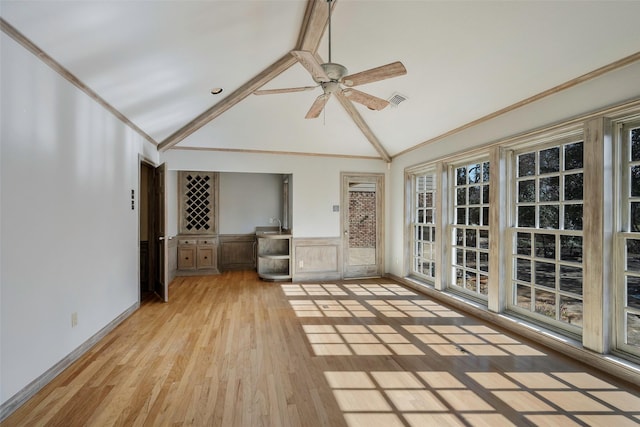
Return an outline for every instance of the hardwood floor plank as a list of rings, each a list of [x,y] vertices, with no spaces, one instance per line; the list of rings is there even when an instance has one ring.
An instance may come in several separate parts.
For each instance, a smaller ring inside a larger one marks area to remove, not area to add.
[[[580,425],[586,420],[637,423],[640,419],[639,388],[574,362],[567,357],[458,312],[396,284],[375,279],[314,284],[279,284],[260,281],[254,272],[227,272],[218,276],[177,278],[170,286],[171,302],[145,300],[137,311],[4,421],[1,426],[147,426],[151,425],[204,426],[322,426],[373,425],[377,421],[409,426],[422,422],[444,422],[466,426],[487,421],[495,425],[565,422]]]

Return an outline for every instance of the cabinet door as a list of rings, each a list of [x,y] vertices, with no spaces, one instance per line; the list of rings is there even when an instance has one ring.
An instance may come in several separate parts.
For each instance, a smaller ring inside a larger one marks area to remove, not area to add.
[[[197,250],[198,261],[197,262],[197,269],[208,269],[215,268],[217,263],[215,259],[215,254],[213,246],[199,246]]]
[[[183,270],[196,269],[196,246],[178,246],[178,269]]]

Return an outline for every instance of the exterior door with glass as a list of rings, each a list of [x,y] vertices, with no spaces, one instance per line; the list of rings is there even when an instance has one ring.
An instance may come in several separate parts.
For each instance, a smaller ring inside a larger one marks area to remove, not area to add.
[[[380,277],[383,273],[383,240],[384,232],[383,228],[384,174],[362,174],[342,173],[342,224],[343,246],[343,278]]]

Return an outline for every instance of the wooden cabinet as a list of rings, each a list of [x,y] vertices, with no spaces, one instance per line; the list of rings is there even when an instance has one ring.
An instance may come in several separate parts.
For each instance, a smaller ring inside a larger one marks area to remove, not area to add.
[[[256,234],[242,234],[240,235],[220,235],[219,238],[220,243],[219,248],[219,267],[220,271],[238,270],[256,270]]]
[[[286,281],[291,280],[291,234],[269,233],[263,233],[257,232],[257,242],[258,260],[257,268],[259,277],[265,280],[280,281]]]
[[[218,274],[217,255],[217,245],[218,247],[217,237],[213,236],[190,236],[186,239],[185,236],[178,236],[178,275],[213,274]]]

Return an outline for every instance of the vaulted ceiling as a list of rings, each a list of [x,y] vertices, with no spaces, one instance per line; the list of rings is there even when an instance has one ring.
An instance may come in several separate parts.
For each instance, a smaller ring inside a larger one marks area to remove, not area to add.
[[[595,78],[606,70],[640,60],[640,1],[480,1],[333,0],[332,22],[332,58],[353,73],[400,60],[408,70],[406,75],[359,86],[360,90],[386,100],[399,93],[407,100],[379,111],[333,97],[316,120],[304,117],[321,90],[258,96],[251,94],[256,90],[315,85],[309,73],[289,52],[300,49],[315,52],[320,62],[328,60],[326,0],[92,1],[55,0],[39,1],[1,1],[2,31],[29,43],[67,71],[70,77],[93,93],[159,145],[159,149],[186,148],[261,151],[389,158],[470,124],[590,78]],[[224,89],[220,95],[210,94],[213,87]]]

